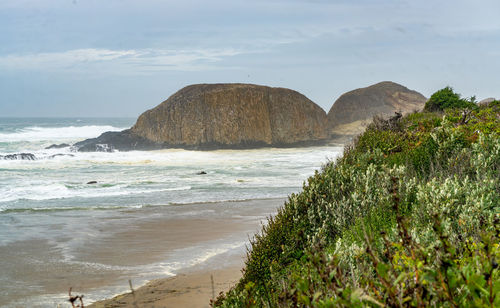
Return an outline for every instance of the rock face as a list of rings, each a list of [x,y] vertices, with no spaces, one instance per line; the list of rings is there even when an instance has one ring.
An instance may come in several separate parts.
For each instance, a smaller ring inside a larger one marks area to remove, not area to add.
[[[173,147],[193,149],[248,148],[267,146],[286,146],[305,145],[323,142],[328,138],[326,113],[318,106],[303,95],[293,90],[246,84],[199,84],[185,87],[154,108],[143,113],[131,129],[117,133],[106,133],[97,138],[74,144],[82,150],[93,151],[101,149],[105,150],[114,149],[122,150],[141,149],[152,149]]]
[[[326,114],[322,109],[300,93],[287,89],[244,84],[201,84],[186,87],[176,93],[155,108],[145,112],[138,119],[131,131],[135,134],[158,143],[165,143],[170,145],[212,147],[283,146],[326,139],[327,135],[325,130]]]
[[[482,100],[477,103],[480,106],[489,106],[489,104],[497,100],[494,98],[487,98]]]
[[[356,135],[362,132],[371,121],[374,115],[391,116],[397,111],[406,114],[415,110],[421,110],[424,106],[427,99],[421,94],[396,83],[387,81],[364,88],[357,89],[346,93],[337,99],[328,113],[328,124],[330,135],[334,136],[343,135]]]

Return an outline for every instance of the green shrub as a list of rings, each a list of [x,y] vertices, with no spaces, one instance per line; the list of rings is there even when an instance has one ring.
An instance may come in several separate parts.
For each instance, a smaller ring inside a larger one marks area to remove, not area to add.
[[[498,266],[500,256],[499,229],[483,231],[479,234],[479,239],[471,237],[465,238],[461,250],[450,244],[449,239],[440,222],[440,216],[433,216],[432,228],[436,237],[432,245],[422,245],[414,239],[401,216],[394,232],[396,236],[392,239],[383,231],[381,235],[381,244],[377,248],[375,239],[365,233],[364,247],[357,250],[361,253],[357,258],[357,270],[350,270],[342,265],[337,254],[327,255],[322,247],[317,247],[307,252],[307,259],[295,270],[291,272],[289,277],[281,282],[279,291],[269,295],[270,307],[277,307],[436,307],[498,307],[500,303],[500,274]],[[260,302],[258,307],[267,306],[267,302]],[[500,221],[496,221],[494,225],[499,226]]]
[[[219,297],[214,305],[224,307],[304,307],[439,306],[496,306],[500,305],[498,262],[499,253],[500,177],[500,118],[498,102],[467,111],[445,107],[444,113],[423,112],[410,114],[399,121],[390,123],[380,119],[351,145],[345,148],[343,157],[326,164],[304,183],[302,192],[291,195],[275,217],[271,217],[261,233],[252,238],[243,277],[239,284],[226,294]]]
[[[473,97],[469,100],[461,98],[459,94],[454,92],[452,88],[448,86],[438,91],[431,95],[430,99],[426,103],[424,109],[426,111],[434,112],[435,111],[443,111],[450,108],[476,108],[475,97]]]

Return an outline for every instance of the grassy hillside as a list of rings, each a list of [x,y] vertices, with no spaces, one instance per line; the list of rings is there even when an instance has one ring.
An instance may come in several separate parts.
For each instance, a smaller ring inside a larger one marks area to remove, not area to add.
[[[328,163],[304,184],[302,192],[290,196],[285,204],[252,241],[242,279],[239,284],[226,294],[221,294],[213,305],[219,307],[278,307],[403,306],[500,307],[500,282],[498,265],[500,254],[500,101],[479,108],[463,99],[456,104],[446,101],[446,94],[457,101],[455,93],[446,88],[429,110],[390,120],[376,119],[352,145],[346,148],[343,157]]]

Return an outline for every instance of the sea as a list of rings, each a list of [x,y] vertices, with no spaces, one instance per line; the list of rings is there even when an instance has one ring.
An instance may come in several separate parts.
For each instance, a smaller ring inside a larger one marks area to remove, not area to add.
[[[131,127],[136,121],[132,118],[0,118],[0,307],[63,307],[70,284],[79,285],[86,293],[89,301],[105,298],[127,290],[128,285],[109,282],[139,276],[138,285],[154,278],[175,274],[184,268],[208,261],[217,254],[240,253],[244,249],[257,220],[261,221],[274,212],[287,196],[300,191],[305,180],[324,164],[340,155],[343,149],[341,145],[333,145],[298,148],[268,148],[245,150],[192,151],[177,149],[168,149],[155,151],[107,152],[78,152],[72,147],[46,149],[53,144],[71,144],[89,138],[94,138],[106,131],[118,131]],[[176,234],[182,232],[180,228],[190,224],[215,235],[190,241],[188,232],[182,240]],[[241,226],[241,235],[212,229],[213,223]],[[156,249],[150,253],[142,251],[145,242]],[[149,242],[150,237],[159,238]]]

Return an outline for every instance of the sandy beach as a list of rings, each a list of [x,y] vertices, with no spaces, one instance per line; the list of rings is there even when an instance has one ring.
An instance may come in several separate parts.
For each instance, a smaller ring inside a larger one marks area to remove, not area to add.
[[[22,283],[33,285],[37,288],[16,291],[12,285],[4,285],[8,296],[0,296],[2,307],[56,307],[68,307],[68,291],[71,286],[74,295],[83,294],[85,306],[130,291],[128,280],[131,280],[139,307],[206,307],[212,295],[211,274],[214,279],[215,294],[226,290],[237,282],[241,275],[248,239],[259,230],[269,215],[274,214],[279,206],[283,204],[284,199],[257,199],[253,200],[158,206],[112,211],[93,212],[86,217],[80,212],[69,211],[52,214],[53,228],[61,228],[62,223],[74,225],[76,219],[81,227],[68,234],[63,234],[55,241],[22,241],[6,245],[0,251],[0,269],[7,279],[17,279]],[[125,295],[104,304],[100,303],[93,307],[129,307],[133,297]]]
[[[185,273],[180,273],[174,277],[154,280],[132,292],[129,292],[110,299],[97,302],[89,306],[94,308],[115,307],[187,307],[200,308],[210,307],[209,303],[213,296],[217,297],[220,292],[224,292],[228,290],[238,282],[241,277],[242,262],[241,266],[231,265],[223,268],[191,270]]]
[[[240,248],[215,255],[191,267],[184,268],[175,273],[173,277],[155,279],[138,288],[131,286],[135,290],[111,298],[93,303],[90,307],[185,307],[196,308],[209,307],[210,300],[220,293],[228,290],[238,282],[242,275],[241,270],[243,268],[246,255],[245,250]],[[257,231],[265,216],[259,216],[263,219],[254,219],[259,217],[257,208],[278,206],[282,203],[282,199],[270,199],[268,200],[257,200],[238,202],[239,206],[245,204],[248,211],[253,212],[257,216],[247,216],[250,212],[244,213],[233,220],[220,219],[200,219],[196,221],[182,222],[177,221],[168,225],[168,229],[175,230],[176,237],[181,239],[183,243],[194,243],[200,240],[205,241],[209,239],[222,237],[227,233],[239,233],[246,236],[252,236],[251,229]],[[161,226],[148,223],[140,228],[145,233],[144,241],[148,237],[155,237],[157,231]],[[143,250],[142,254],[147,256],[147,252]],[[124,285],[128,287],[128,282],[124,281]],[[133,232],[137,237],[137,230]],[[149,232],[143,230],[150,228]],[[110,249],[116,249],[116,247],[110,247]],[[133,235],[128,233],[127,237]],[[216,222],[217,227],[213,228]]]

